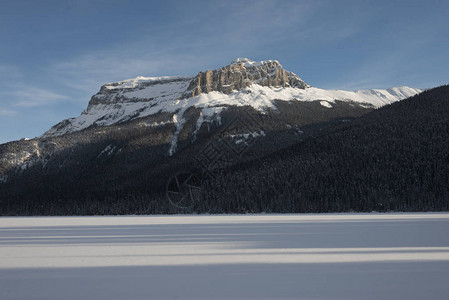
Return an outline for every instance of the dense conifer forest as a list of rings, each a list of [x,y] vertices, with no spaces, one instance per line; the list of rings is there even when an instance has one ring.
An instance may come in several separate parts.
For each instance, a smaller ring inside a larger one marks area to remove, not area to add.
[[[194,155],[195,149],[183,151],[165,161],[139,160],[165,151],[163,131],[173,128],[161,129],[161,143],[148,149],[143,146],[147,143],[144,135],[138,139],[139,132],[122,130],[122,135],[134,135],[133,143],[125,146],[138,153],[106,166],[97,163],[99,154],[111,141],[100,141],[93,143],[87,139],[81,151],[60,154],[71,158],[69,162],[63,159],[52,162],[55,171],[61,164],[68,163],[72,164],[58,172],[42,173],[42,165],[34,166],[15,179],[13,175],[8,183],[0,184],[0,215],[64,215],[119,214],[204,213],[310,212],[429,211],[449,210],[449,86],[442,86],[424,92],[414,97],[380,108],[353,120],[309,130],[305,139],[293,145],[260,158],[243,160],[239,163],[222,169],[214,169],[207,173],[191,165],[186,158]],[[188,194],[191,199],[189,205],[181,207],[174,205],[167,192],[169,179],[180,170],[194,174],[198,188]],[[90,177],[84,176],[76,170],[89,170]],[[125,139],[117,139],[122,144]]]
[[[207,207],[214,212],[336,212],[359,211],[432,211],[449,210],[449,86],[442,86],[405,100],[379,109],[347,124],[340,125],[259,161],[227,171],[210,181],[205,189],[206,193]]]

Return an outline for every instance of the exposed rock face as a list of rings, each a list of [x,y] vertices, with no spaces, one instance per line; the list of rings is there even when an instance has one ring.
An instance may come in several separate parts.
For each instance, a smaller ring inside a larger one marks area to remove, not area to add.
[[[233,91],[242,89],[249,86],[254,83],[264,86],[285,87],[292,87],[305,89],[308,85],[294,73],[284,70],[281,64],[275,60],[271,60],[255,62],[245,58],[240,58],[235,60],[229,65],[217,70],[208,70],[204,72],[200,72],[190,83],[186,97],[191,97],[196,96],[202,93],[208,93],[212,91],[216,91],[229,94]]]

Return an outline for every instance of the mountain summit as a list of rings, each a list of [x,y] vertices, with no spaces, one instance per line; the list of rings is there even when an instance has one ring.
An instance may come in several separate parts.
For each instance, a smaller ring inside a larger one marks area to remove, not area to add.
[[[317,101],[326,108],[331,109],[336,101],[354,102],[356,106],[371,107],[379,107],[417,94],[422,90],[406,87],[402,87],[385,90],[362,90],[353,92],[337,90],[327,90],[311,87],[295,74],[285,70],[277,60],[252,61],[246,58],[237,58],[229,65],[216,70],[209,70],[200,72],[195,76],[182,76],[144,77],[140,76],[135,78],[103,85],[98,93],[92,97],[86,110],[78,117],[65,120],[56,125],[46,132],[43,137],[57,136],[82,130],[92,126],[107,126],[153,115],[163,112],[169,113],[172,117],[163,122],[176,123],[181,129],[185,121],[184,114],[189,108],[197,108],[201,109],[202,122],[209,122],[213,120],[219,120],[222,112],[230,107],[241,107],[248,106],[262,113],[268,109],[275,110],[279,109],[275,102],[280,101],[306,102]]]
[[[209,70],[205,72],[200,72],[191,82],[187,90],[191,91],[188,95],[193,97],[203,93],[208,93],[212,91],[217,91],[225,94],[229,94],[237,90],[241,90],[253,84],[272,87],[291,87],[303,89],[308,85],[293,72],[285,71],[280,63],[276,60],[268,60],[256,62],[245,58],[239,58],[232,61],[230,65],[217,70]]]

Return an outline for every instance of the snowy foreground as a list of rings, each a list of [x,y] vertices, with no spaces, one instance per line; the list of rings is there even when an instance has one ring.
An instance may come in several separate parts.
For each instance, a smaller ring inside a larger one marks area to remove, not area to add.
[[[175,298],[186,299],[235,298],[352,299],[449,299],[449,214],[325,214],[321,215],[154,216],[0,218],[0,299],[148,299]]]

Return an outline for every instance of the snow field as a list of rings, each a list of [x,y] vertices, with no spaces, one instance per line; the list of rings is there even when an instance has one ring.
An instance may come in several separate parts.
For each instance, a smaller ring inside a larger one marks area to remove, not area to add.
[[[154,299],[167,298],[200,299],[222,298],[231,299],[265,299],[284,298],[307,299],[447,299],[449,271],[449,214],[438,213],[434,214],[343,214],[297,215],[137,216],[79,217],[0,217],[0,299]]]

